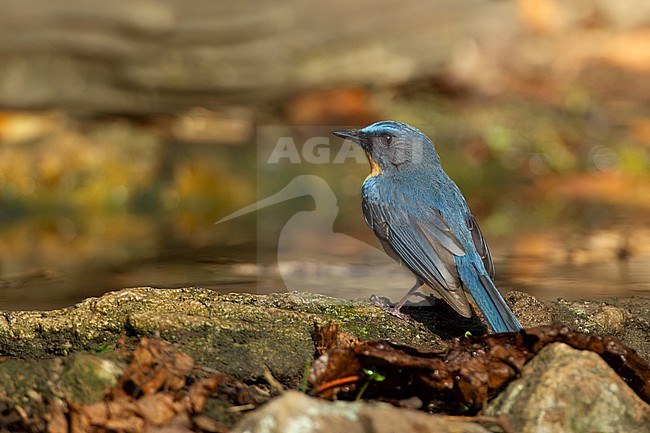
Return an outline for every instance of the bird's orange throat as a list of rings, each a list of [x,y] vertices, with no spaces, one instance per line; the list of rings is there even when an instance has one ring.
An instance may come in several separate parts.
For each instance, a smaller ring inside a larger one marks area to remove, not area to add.
[[[371,172],[370,173],[367,177],[366,179],[374,177],[379,175],[382,173],[381,169],[377,163],[372,158],[370,154],[371,153],[366,152],[366,155],[369,162],[371,168]]]

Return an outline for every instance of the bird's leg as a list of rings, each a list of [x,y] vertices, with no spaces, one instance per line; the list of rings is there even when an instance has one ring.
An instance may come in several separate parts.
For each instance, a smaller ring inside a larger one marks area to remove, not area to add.
[[[399,313],[399,311],[407,301],[423,284],[421,281],[417,280],[416,282],[403,298],[393,307],[395,313]]]

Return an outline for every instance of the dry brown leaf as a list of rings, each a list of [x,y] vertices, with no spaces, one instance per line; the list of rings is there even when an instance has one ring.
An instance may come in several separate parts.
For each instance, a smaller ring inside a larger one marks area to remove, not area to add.
[[[421,351],[417,349],[384,341],[367,342],[351,347],[335,349],[325,354],[314,363],[309,378],[314,394],[331,399],[355,398],[360,388],[364,388],[364,397],[397,402],[416,397],[422,401],[426,408],[450,411],[463,411],[468,408],[476,410],[480,409],[490,396],[494,395],[519,373],[527,361],[548,344],[561,342],[581,350],[589,350],[598,354],[646,401],[650,401],[650,369],[640,356],[614,337],[585,334],[562,327],[546,326],[524,330],[518,333],[489,334],[484,336],[452,339],[446,351]],[[381,377],[373,376],[371,372],[380,373]]]
[[[161,340],[155,340],[143,338],[134,353],[132,362],[125,371],[116,389],[124,395],[131,395],[136,398],[141,394],[152,394],[160,390],[177,391],[185,386],[187,373],[193,368],[194,361],[189,355],[179,352],[170,344]]]
[[[59,404],[53,403],[49,405],[49,411],[46,416],[47,426],[47,433],[69,433],[69,427],[67,418],[63,409]]]
[[[132,416],[127,418],[111,419],[107,420],[105,424],[101,426],[108,430],[112,430],[117,432],[134,433],[139,433],[144,432],[145,424],[143,419],[135,416]]]
[[[167,423],[177,415],[183,408],[181,402],[175,401],[172,395],[168,393],[157,393],[150,395],[146,395],[136,401],[137,408],[139,413],[147,423],[154,425],[161,425]]]
[[[359,344],[362,340],[350,334],[340,331],[338,325],[332,322],[325,325],[321,325],[315,322],[314,325],[314,332],[311,334],[316,346],[316,352],[319,356],[328,351],[338,348],[343,348]]]
[[[106,396],[106,400],[81,406],[68,401],[69,427],[63,409],[53,407],[48,418],[50,433],[66,433],[70,431],[77,433],[111,433],[115,432],[138,433],[189,432],[193,426],[207,432],[225,432],[229,429],[224,424],[201,415],[208,397],[217,398],[234,407],[256,406],[260,397],[250,388],[229,375],[211,370],[212,377],[197,380],[189,386],[192,380],[189,376],[194,363],[191,357],[176,350],[173,345],[160,340],[143,338],[135,350],[131,361],[117,385]]]
[[[204,415],[198,415],[194,417],[193,416],[192,421],[195,427],[199,428],[200,430],[211,433],[226,433],[230,431],[230,429],[227,425],[222,422],[216,420]]]

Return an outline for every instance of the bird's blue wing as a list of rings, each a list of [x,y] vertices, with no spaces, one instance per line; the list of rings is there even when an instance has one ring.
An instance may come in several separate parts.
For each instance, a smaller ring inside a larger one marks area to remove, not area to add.
[[[456,267],[455,256],[465,256],[465,250],[444,219],[435,209],[429,208],[422,203],[411,203],[414,209],[419,209],[418,213],[410,212],[403,207],[364,197],[363,202],[363,211],[367,224],[371,227],[389,255],[405,264],[422,281],[434,289],[460,314],[466,317],[471,317],[471,311]]]

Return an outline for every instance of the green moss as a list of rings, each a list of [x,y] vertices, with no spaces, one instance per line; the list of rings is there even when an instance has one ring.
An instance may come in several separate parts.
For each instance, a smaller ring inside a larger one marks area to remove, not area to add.
[[[115,361],[94,355],[83,353],[79,353],[68,357],[64,361],[64,367],[61,377],[61,385],[65,392],[68,398],[77,403],[83,404],[92,403],[101,400],[106,390],[110,388],[116,384],[123,369],[122,365]]]

